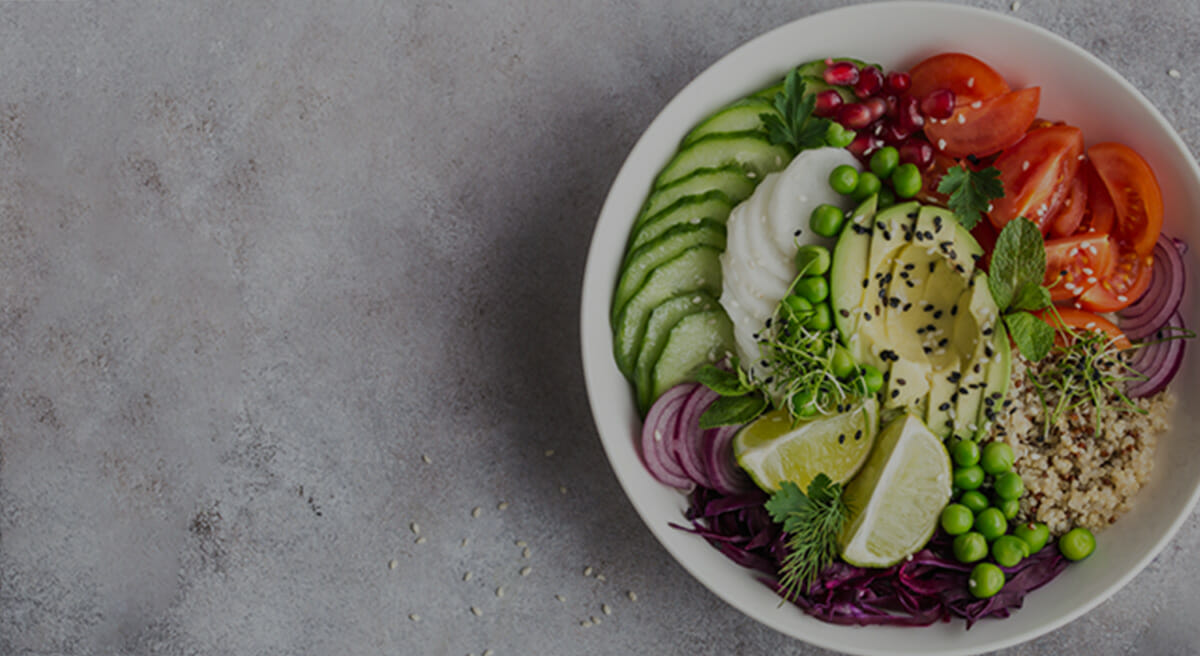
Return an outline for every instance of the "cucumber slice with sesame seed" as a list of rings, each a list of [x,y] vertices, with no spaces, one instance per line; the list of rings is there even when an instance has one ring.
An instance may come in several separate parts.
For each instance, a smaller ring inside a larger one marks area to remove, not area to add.
[[[684,224],[698,225],[706,219],[724,225],[734,204],[722,191],[714,189],[702,194],[684,197],[646,220],[642,225],[635,229],[631,237],[625,261],[627,265],[637,250],[665,233],[674,226]]]
[[[699,169],[720,167],[731,164],[739,165],[754,179],[760,179],[767,174],[782,169],[793,157],[787,146],[771,144],[762,132],[755,131],[712,134],[703,137],[678,151],[674,157],[664,168],[655,181],[655,187],[659,188],[671,183]]]
[[[682,318],[695,313],[720,309],[720,305],[713,296],[705,292],[697,292],[685,294],[671,298],[654,308],[649,317],[641,347],[638,353],[633,377],[640,409],[645,413],[659,395],[654,392],[653,377],[655,368],[673,330]]]
[[[710,219],[704,219],[694,224],[690,222],[674,225],[663,234],[640,247],[631,253],[619,279],[614,295],[612,315],[614,319],[625,304],[638,290],[652,271],[662,264],[670,260],[688,248],[699,245],[707,245],[723,251],[726,245],[726,234],[725,225]]]
[[[671,330],[651,375],[651,386],[644,400],[643,410],[647,410],[652,402],[673,386],[694,379],[694,375],[702,366],[719,361],[735,349],[731,322],[727,314],[720,308],[691,314],[679,320]]]
[[[687,176],[654,191],[647,200],[634,226],[639,226],[649,218],[685,197],[699,195],[712,190],[718,190],[724,193],[731,203],[735,205],[751,195],[756,185],[755,181],[747,177],[745,172],[739,165],[731,165],[718,168],[696,170]]]
[[[649,316],[654,309],[666,300],[679,295],[703,291],[713,296],[719,295],[721,291],[722,275],[719,257],[721,251],[710,246],[699,245],[689,248],[671,260],[660,265],[651,272],[642,286],[619,312],[614,322],[614,355],[620,370],[626,377],[632,377],[638,353],[642,345]]]

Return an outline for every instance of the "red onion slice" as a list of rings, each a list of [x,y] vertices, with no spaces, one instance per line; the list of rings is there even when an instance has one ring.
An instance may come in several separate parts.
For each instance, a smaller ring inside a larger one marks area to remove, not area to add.
[[[1150,396],[1166,388],[1182,366],[1184,354],[1184,338],[1178,336],[1178,332],[1186,328],[1181,315],[1175,311],[1162,327],[1162,331],[1156,334],[1155,339],[1168,338],[1163,341],[1151,342],[1139,348],[1139,352],[1130,366],[1149,377],[1144,380],[1132,381],[1127,385],[1126,394],[1132,398]]]
[[[686,490],[692,488],[692,482],[675,460],[669,440],[674,439],[680,410],[684,401],[695,390],[693,385],[679,385],[665,392],[652,406],[643,425],[641,440],[642,456],[647,469],[660,482],[675,488]]]
[[[1177,245],[1181,243],[1162,234],[1155,246],[1150,285],[1142,296],[1129,306],[1119,312],[1119,326],[1130,340],[1142,339],[1152,334],[1165,324],[1181,303],[1185,290],[1186,272],[1182,254],[1186,247],[1181,248]]]
[[[742,427],[734,425],[705,430],[706,456],[706,463],[712,488],[723,494],[735,494],[754,489],[754,484],[746,473],[737,465],[733,454],[732,445],[733,440]]]
[[[675,437],[672,445],[675,456],[686,475],[693,481],[705,487],[713,487],[706,472],[703,448],[702,430],[699,426],[699,418],[720,395],[703,385],[698,385],[685,401],[679,413],[679,421],[675,431]]]

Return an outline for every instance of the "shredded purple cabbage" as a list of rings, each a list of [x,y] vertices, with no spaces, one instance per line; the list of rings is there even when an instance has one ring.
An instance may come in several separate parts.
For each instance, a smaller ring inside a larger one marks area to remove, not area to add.
[[[940,530],[926,547],[895,567],[871,570],[837,562],[829,566],[806,592],[787,598],[810,615],[833,624],[923,626],[957,617],[965,618],[967,629],[984,617],[1006,618],[1023,604],[1024,596],[1048,583],[1066,569],[1068,562],[1055,548],[1044,548],[1012,568],[1003,568],[1007,581],[999,594],[980,600],[970,594],[967,583],[971,565],[959,563],[952,555],[952,538]],[[787,553],[786,537],[779,525],[774,523],[763,506],[769,496],[758,490],[728,496],[699,486],[692,492],[686,516],[693,526],[674,526],[701,536],[734,562],[768,575],[762,581],[782,595],[776,576]]]

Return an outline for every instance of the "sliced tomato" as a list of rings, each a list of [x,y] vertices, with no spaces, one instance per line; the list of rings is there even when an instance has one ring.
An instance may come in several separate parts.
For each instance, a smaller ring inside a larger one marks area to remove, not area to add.
[[[969,155],[981,157],[996,153],[1012,145],[1020,140],[1035,117],[1040,99],[1040,88],[1033,87],[1010,92],[997,97],[958,105],[951,117],[943,120],[927,120],[924,128],[926,136],[938,151],[950,157],[965,157]]]
[[[948,170],[960,164],[958,160],[939,154],[935,152],[932,161],[926,170],[922,172],[922,186],[915,198],[925,203],[934,204],[945,207],[949,201],[949,196],[937,191],[938,186],[942,178]]]
[[[998,237],[998,233],[988,220],[980,220],[971,231],[972,235],[980,245],[983,251],[983,255],[977,263],[978,267],[986,271],[990,271],[990,257],[995,247]]]
[[[994,227],[1000,229],[1015,217],[1024,216],[1037,224],[1044,234],[1047,230],[1049,219],[1054,216],[1065,199],[1070,187],[1069,182],[1077,173],[1083,148],[1083,132],[1075,127],[1065,125],[1042,128],[1029,132],[1014,145],[1003,152],[993,163],[998,168],[1005,193],[1004,197],[996,199],[988,216]]]
[[[1056,215],[1049,220],[1049,235],[1056,237],[1064,237],[1074,234],[1082,224],[1087,208],[1087,191],[1086,172],[1081,166],[1076,175],[1071,181],[1068,193]]]
[[[1047,240],[1045,244],[1046,258],[1046,273],[1043,285],[1049,288],[1052,300],[1058,302],[1071,299],[1081,295],[1112,275],[1115,267],[1116,255],[1112,239],[1107,235],[1082,234],[1058,239]]]
[[[1045,127],[1050,127],[1058,125],[1065,125],[1065,121],[1051,121],[1051,120],[1039,117],[1032,122],[1029,128],[1030,131]]]
[[[1092,232],[1106,234],[1111,233],[1116,219],[1116,211],[1111,197],[1104,184],[1096,173],[1090,162],[1084,161],[1081,166],[1087,185],[1087,207],[1081,229],[1085,232]]]
[[[1151,254],[1160,234],[1163,220],[1163,202],[1160,188],[1151,167],[1137,152],[1127,146],[1118,143],[1106,142],[1091,147],[1088,151],[1088,157],[1112,198],[1116,211],[1117,220],[1113,232],[1120,243],[1125,244],[1139,255],[1146,256]]]
[[[965,104],[978,100],[982,100],[999,96],[1009,92],[1009,87],[1001,75],[981,60],[963,53],[942,53],[926,59],[910,69],[911,85],[908,93],[919,99],[938,89],[948,89],[954,92],[957,104]]]
[[[1113,341],[1113,345],[1119,349],[1125,349],[1130,347],[1131,343],[1120,328],[1106,319],[1094,313],[1070,307],[1057,307],[1037,312],[1037,315],[1057,330],[1056,343],[1062,345],[1067,339],[1068,330],[1079,330],[1104,333]]]
[[[1151,283],[1153,264],[1153,255],[1142,256],[1131,250],[1122,250],[1117,254],[1113,271],[1096,285],[1084,292],[1078,302],[1081,308],[1095,312],[1114,312],[1125,308],[1145,294]]]

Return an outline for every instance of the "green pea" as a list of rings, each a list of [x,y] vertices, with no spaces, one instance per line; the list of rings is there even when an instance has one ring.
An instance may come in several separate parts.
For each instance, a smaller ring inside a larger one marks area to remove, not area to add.
[[[846,379],[852,376],[855,372],[856,368],[856,364],[849,352],[850,351],[839,345],[835,347],[831,360],[831,369],[835,376],[840,379]]]
[[[822,204],[815,207],[810,216],[810,228],[819,235],[832,238],[839,234],[845,221],[845,216],[839,207],[828,204]]]
[[[974,513],[978,514],[990,506],[987,498],[983,493],[976,490],[969,490],[963,492],[957,501],[967,507]]]
[[[998,475],[1011,470],[1014,460],[1013,450],[1006,442],[994,441],[987,444],[983,449],[980,463],[984,471],[989,474]]]
[[[874,366],[868,364],[861,366],[861,374],[869,393],[874,394],[878,392],[882,387],[883,383],[882,373]]]
[[[980,449],[977,443],[971,440],[963,440],[954,445],[951,454],[955,463],[962,467],[967,467],[975,465],[979,462],[980,454]]]
[[[961,504],[953,503],[945,507],[941,514],[940,520],[942,528],[950,535],[959,535],[965,533],[970,530],[973,524],[974,516],[970,509]]]
[[[796,319],[801,322],[807,321],[813,314],[813,305],[805,298],[793,294],[785,297],[784,302],[788,309]]]
[[[838,193],[848,195],[854,192],[859,182],[859,175],[858,171],[854,166],[843,164],[834,168],[830,174],[829,181],[830,186]]]
[[[868,171],[866,171],[860,174],[856,185],[851,194],[854,199],[859,201],[864,200],[870,196],[880,192],[882,184],[878,176]]]
[[[968,587],[972,595],[978,598],[987,598],[995,595],[1002,589],[1005,582],[1005,575],[999,567],[991,563],[979,563],[972,570],[968,579]]]
[[[836,122],[831,122],[826,131],[825,138],[827,145],[838,148],[843,148],[847,146],[854,140],[857,135],[855,131],[848,129]]]
[[[955,468],[953,474],[953,485],[962,490],[974,490],[978,488],[982,485],[984,478],[984,472],[977,464],[972,466]]]
[[[978,532],[971,531],[959,535],[954,538],[952,545],[952,549],[955,557],[959,562],[966,563],[977,562],[988,555],[988,547],[986,539]]]
[[[881,179],[885,179],[893,173],[899,163],[899,156],[898,149],[892,146],[886,146],[876,151],[871,157],[869,161],[870,170]]]
[[[805,276],[815,276],[824,275],[829,271],[832,259],[829,250],[823,246],[811,244],[799,248],[795,256],[795,261],[799,274]]]
[[[990,542],[1005,534],[1007,530],[1007,522],[1002,513],[999,509],[990,506],[975,516],[974,529],[986,538]]]
[[[1096,543],[1094,536],[1088,529],[1081,527],[1076,527],[1059,538],[1058,545],[1060,552],[1069,560],[1076,561],[1084,559],[1093,553]]]
[[[889,207],[896,203],[896,197],[893,191],[888,187],[883,187],[880,191],[878,196],[877,207],[881,209]]]
[[[790,398],[791,409],[794,415],[806,417],[815,414],[816,410],[816,405],[814,401],[816,397],[816,388],[809,387],[801,391]]]
[[[813,331],[824,332],[833,329],[832,313],[828,303],[823,302],[813,305],[813,311],[805,323],[805,327]]]
[[[891,175],[891,182],[897,196],[901,198],[910,198],[916,195],[920,190],[922,186],[922,179],[920,171],[916,165],[910,162],[897,166]]]
[[[1024,492],[1024,485],[1020,476],[1014,472],[1008,471],[995,477],[993,484],[994,489],[996,493],[1001,499],[1008,500],[1012,500],[1019,499]]]
[[[1005,518],[1010,520],[1015,518],[1019,512],[1020,508],[1020,503],[1019,499],[1005,499],[999,503],[998,507]]]
[[[819,303],[825,300],[829,294],[829,287],[827,279],[822,276],[809,276],[799,279],[793,288],[793,293],[806,299],[812,303]]]
[[[994,541],[991,548],[992,557],[1000,566],[1008,568],[1013,567],[1028,555],[1029,546],[1020,538],[1010,535],[1002,535]]]
[[[1031,553],[1035,553],[1041,550],[1047,544],[1049,537],[1049,530],[1046,524],[1038,522],[1028,522],[1019,525],[1014,529],[1013,534],[1024,541],[1029,547]]]

